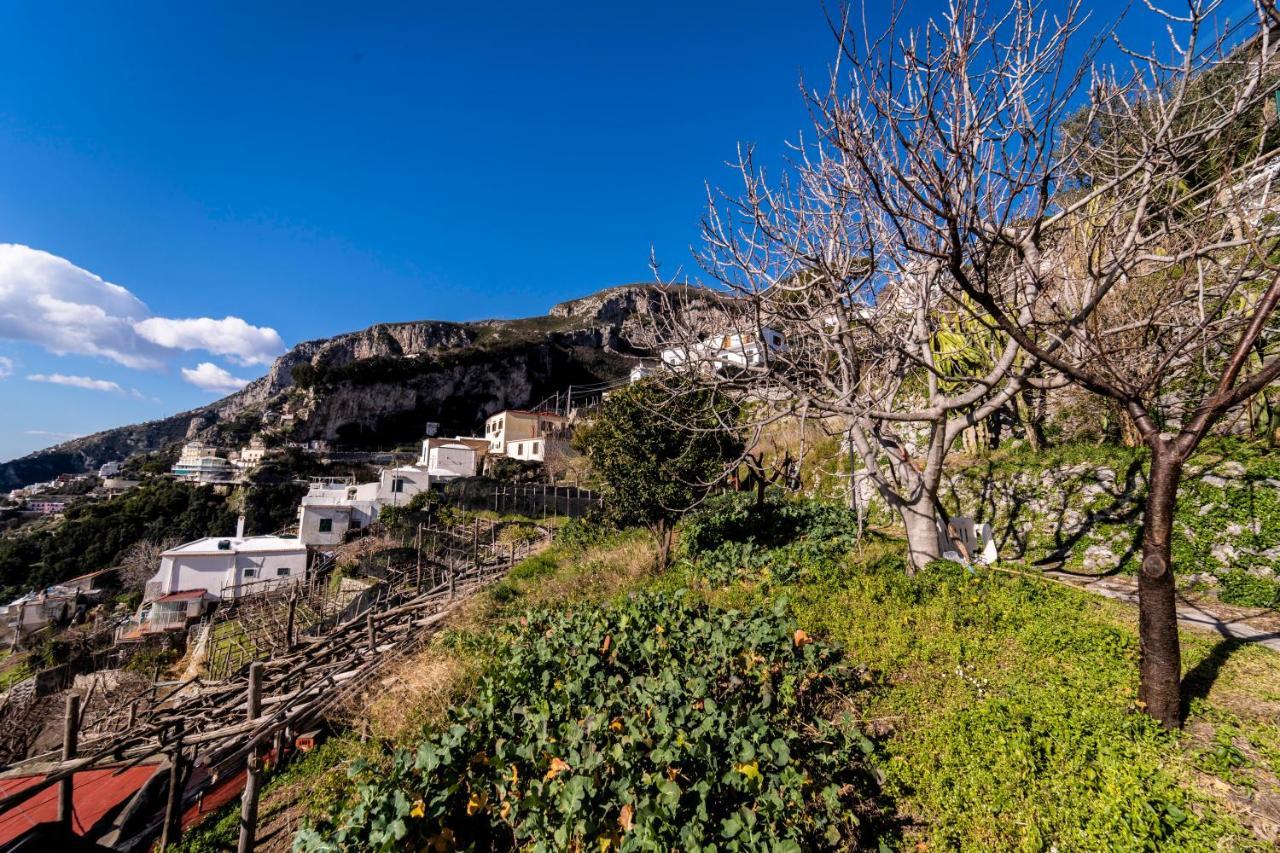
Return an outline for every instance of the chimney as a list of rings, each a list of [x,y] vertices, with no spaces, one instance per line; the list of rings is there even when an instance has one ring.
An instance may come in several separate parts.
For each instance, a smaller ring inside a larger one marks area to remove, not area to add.
[[[236,537],[238,539],[243,539],[245,532],[245,515],[240,515],[237,520]]]

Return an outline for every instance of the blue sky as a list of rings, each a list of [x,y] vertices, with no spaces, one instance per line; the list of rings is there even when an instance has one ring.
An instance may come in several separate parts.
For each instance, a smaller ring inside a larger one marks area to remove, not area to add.
[[[69,318],[59,335],[0,315],[0,460],[101,428],[167,415],[221,397],[236,381],[260,376],[271,355],[287,345],[384,321],[527,316],[608,285],[647,279],[649,247],[654,245],[668,275],[686,265],[705,197],[703,181],[726,182],[737,142],[749,140],[775,156],[807,121],[797,86],[802,69],[817,79],[834,53],[819,2],[687,2],[506,4],[350,3],[7,3],[0,7],[0,243],[29,247],[0,255],[0,297],[38,301],[42,316],[63,316],[70,297],[105,280],[129,291],[128,327],[101,333],[88,317]]]

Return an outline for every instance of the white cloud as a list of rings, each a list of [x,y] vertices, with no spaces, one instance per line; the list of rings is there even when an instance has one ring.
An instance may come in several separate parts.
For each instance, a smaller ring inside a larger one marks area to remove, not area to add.
[[[55,373],[51,374],[33,374],[26,376],[29,381],[48,383],[90,390],[118,393],[122,394],[127,393],[124,388],[114,381],[104,380],[83,376],[67,375]]]
[[[0,356],[0,380],[5,379],[12,375],[14,364],[10,358]]]
[[[32,436],[54,438],[56,439],[69,440],[81,437],[82,434],[36,429],[25,430],[23,434]]]
[[[56,354],[78,354],[104,357],[132,368],[156,369],[162,366],[161,352],[134,332],[133,323],[150,315],[145,305],[128,291],[49,253],[14,244],[0,244],[0,337],[34,342]]]
[[[226,370],[210,362],[202,362],[195,369],[183,368],[181,372],[185,381],[204,390],[222,393],[230,393],[240,390],[252,380],[235,377]]]
[[[274,329],[254,326],[239,318],[229,316],[219,320],[208,318],[176,319],[154,317],[136,323],[133,328],[145,340],[169,349],[192,350],[203,350],[226,357],[234,363],[242,365],[269,365],[284,349],[284,342]]]
[[[160,369],[175,351],[205,350],[240,364],[267,364],[286,347],[275,329],[254,326],[237,317],[177,319],[154,317],[146,305],[131,292],[50,253],[15,244],[0,244],[0,338],[33,342],[58,355],[74,354],[102,357],[134,369]]]

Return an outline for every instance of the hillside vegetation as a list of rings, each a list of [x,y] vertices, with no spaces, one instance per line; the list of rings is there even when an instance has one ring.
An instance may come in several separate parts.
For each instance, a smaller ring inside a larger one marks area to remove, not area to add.
[[[129,546],[141,540],[165,541],[170,540],[187,541],[207,536],[232,533],[240,510],[245,513],[249,533],[271,533],[294,520],[299,489],[292,483],[253,486],[224,497],[210,488],[159,478],[145,483],[114,499],[74,503],[66,509],[62,521],[30,530],[21,529],[0,538],[0,595],[8,598],[30,589],[39,589],[85,573],[113,567]]]
[[[676,565],[656,576],[650,537],[572,523],[552,549],[524,563],[416,658],[400,666],[365,708],[367,742],[344,736],[272,787],[264,806],[307,849],[371,848],[714,849],[803,848],[1149,850],[1271,849],[1278,827],[1276,772],[1280,769],[1280,662],[1271,651],[1184,633],[1189,715],[1184,732],[1168,733],[1143,713],[1137,703],[1136,634],[1132,610],[1030,573],[935,564],[915,577],[905,575],[901,542],[880,537],[832,539],[832,526],[849,520],[838,506],[776,499],[759,509],[728,495],[687,519]],[[234,835],[231,817],[187,841],[188,849],[213,849]]]

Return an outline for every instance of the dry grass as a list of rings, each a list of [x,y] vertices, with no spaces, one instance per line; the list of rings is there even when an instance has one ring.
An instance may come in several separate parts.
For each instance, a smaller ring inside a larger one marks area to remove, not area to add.
[[[656,545],[650,536],[637,534],[607,544],[590,547],[568,565],[562,566],[559,571],[527,581],[519,581],[523,604],[537,606],[584,600],[604,600],[640,586],[653,577],[657,559]]]

